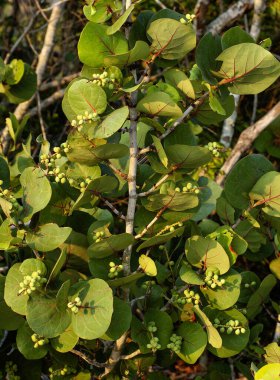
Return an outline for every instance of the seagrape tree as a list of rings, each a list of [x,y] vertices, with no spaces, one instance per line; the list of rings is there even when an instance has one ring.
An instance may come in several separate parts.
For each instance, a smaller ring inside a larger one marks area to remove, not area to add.
[[[136,3],[124,10],[120,1],[100,0],[94,6],[90,0],[83,10],[87,21],[78,42],[78,55],[82,65],[81,74],[68,85],[62,103],[62,109],[71,127],[66,141],[55,147],[39,135],[40,154],[32,158],[29,138],[15,154],[12,162],[0,156],[0,205],[1,209],[0,248],[9,270],[0,276],[0,328],[6,337],[0,350],[2,376],[11,379],[40,379],[42,373],[52,379],[138,379],[166,379],[163,370],[172,366],[178,358],[188,364],[194,364],[207,352],[211,353],[217,371],[222,371],[219,359],[232,358],[238,371],[250,375],[248,363],[264,352],[256,343],[263,328],[257,319],[264,307],[274,308],[279,314],[279,307],[270,294],[280,276],[280,261],[276,257],[280,242],[280,175],[270,161],[262,155],[252,154],[241,159],[227,176],[223,187],[216,183],[212,173],[214,165],[222,166],[228,151],[216,141],[206,141],[202,130],[209,125],[218,125],[235,111],[233,94],[258,94],[273,84],[280,74],[280,64],[273,54],[238,27],[231,28],[221,36],[205,35],[197,45],[192,16],[165,9],[155,13],[149,10],[138,12]],[[34,72],[19,59],[8,64],[0,63],[1,90],[10,102],[18,103],[31,97],[34,92]],[[11,113],[9,129],[14,140],[22,127]],[[266,261],[267,270],[256,275],[248,263]],[[279,372],[279,366],[269,359],[263,373]],[[268,358],[277,345],[266,349]],[[187,57],[190,63],[188,70],[182,63]],[[237,354],[246,351],[245,359]]]

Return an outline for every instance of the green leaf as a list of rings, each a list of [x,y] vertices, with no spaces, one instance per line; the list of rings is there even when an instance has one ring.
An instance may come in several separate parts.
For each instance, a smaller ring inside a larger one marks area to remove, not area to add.
[[[224,191],[227,199],[233,207],[241,209],[246,209],[249,205],[249,192],[260,178],[266,173],[273,170],[273,166],[270,161],[265,158],[264,156],[256,154],[252,154],[245,157],[238,162],[232,169],[228,175],[225,181],[224,187]]]
[[[192,146],[177,144],[173,144],[175,145],[170,145],[165,148],[166,153],[171,162],[175,164],[180,168],[191,170],[199,167],[209,162],[212,158],[211,154],[208,149],[196,146]]]
[[[132,318],[132,314],[130,304],[114,296],[113,305],[113,313],[111,322],[109,327],[102,339],[109,340],[116,340],[122,336],[130,327],[131,322]]]
[[[78,53],[80,61],[85,64],[92,67],[103,67],[105,58],[111,56],[119,54],[127,53],[128,49],[127,41],[123,35],[119,32],[115,33],[114,35],[108,36],[107,33],[108,26],[104,25],[100,25],[92,22],[89,22],[85,27],[82,32],[78,44]],[[92,45],[94,40],[94,48],[93,50]]]
[[[98,279],[92,279],[78,284],[78,289],[73,292],[71,300],[73,300],[77,297],[81,298],[82,304],[77,314],[72,313],[72,320],[73,330],[81,339],[96,339],[105,334],[109,327],[111,322],[113,311],[113,298],[112,291],[105,281]]]
[[[217,213],[220,219],[226,224],[232,225],[234,223],[235,219],[235,211],[234,209],[226,199],[222,195],[221,197],[217,199],[216,208]]]
[[[159,245],[171,240],[174,237],[180,236],[182,235],[184,231],[184,227],[183,227],[175,229],[176,230],[172,232],[170,232],[156,236],[154,236],[150,238],[145,241],[137,248],[137,252],[138,252],[142,249],[150,247],[155,245]]]
[[[10,87],[9,88],[9,89],[5,91],[5,94],[10,102],[14,103],[18,103],[22,102],[31,98],[35,92],[37,87],[37,78],[35,73],[31,67],[28,64],[24,63],[24,73],[20,81],[16,84]]]
[[[150,47],[149,46],[146,42],[142,41],[137,41],[134,47],[126,53],[113,55],[109,55],[105,58],[104,63],[107,66],[122,66],[129,65],[136,61],[146,59],[148,56],[150,51]]]
[[[178,335],[183,337],[180,353],[177,353],[178,356],[187,363],[194,364],[197,360],[202,354],[207,344],[207,335],[203,329],[200,324],[196,323],[188,322],[183,322],[180,326],[176,333]]]
[[[68,101],[71,108],[76,115],[83,115],[87,112],[100,114],[104,112],[107,106],[107,99],[105,91],[99,86],[91,82],[86,79],[81,79],[72,83],[68,90]]]
[[[135,272],[127,276],[118,278],[111,280],[107,281],[111,288],[112,287],[128,287],[133,283],[146,275],[143,273],[137,272]]]
[[[137,106],[137,110],[144,113],[155,116],[160,116],[176,118],[180,117],[182,115],[182,111],[178,105],[176,104],[168,94],[161,91],[157,91],[148,94],[138,102]]]
[[[11,232],[10,223],[10,219],[6,218],[8,219],[3,220],[5,221],[1,224],[0,229],[0,249],[2,250],[6,250],[10,247],[11,241],[12,243],[13,237]]]
[[[8,306],[15,312],[21,315],[26,315],[26,310],[28,298],[28,295],[21,294],[19,297],[18,294],[21,288],[19,284],[23,281],[24,276],[19,269],[21,264],[17,263],[12,266],[8,272],[6,278],[4,296],[5,301]]]
[[[71,320],[70,313],[67,308],[68,294],[70,283],[68,279],[61,287],[55,298],[47,294],[35,294],[30,297],[27,304],[27,322],[34,332],[48,338],[53,338],[63,333],[70,324]]]
[[[221,53],[216,59],[217,61],[221,61],[222,65],[218,73],[221,78],[225,78],[220,83],[227,85],[230,92],[236,94],[257,94],[268,88],[280,75],[280,64],[278,61],[270,52],[258,45],[250,43],[242,43],[228,48]]]
[[[18,83],[20,81],[24,74],[25,67],[24,66],[24,62],[21,60],[15,59],[14,58],[8,66],[7,64],[6,70],[6,74],[4,79],[5,83],[9,84],[10,85],[14,85]]]
[[[214,36],[209,32],[201,38],[198,45],[196,49],[195,57],[196,59],[196,63],[201,71],[204,80],[213,85],[217,84],[218,81],[212,73],[212,71],[218,71],[220,64],[216,60],[216,59],[222,51],[221,40],[220,36]]]
[[[157,276],[157,268],[155,263],[154,260],[147,256],[143,254],[139,257],[139,264],[142,269],[146,275],[151,276]]]
[[[46,286],[47,287],[49,283],[55,279],[59,274],[61,270],[65,264],[67,260],[67,255],[65,246],[62,250],[61,248],[61,252],[50,273],[47,281]]]
[[[280,363],[272,363],[264,366],[256,372],[255,376],[255,380],[277,380],[278,377],[279,379],[280,369]]]
[[[50,223],[41,226],[34,232],[28,232],[26,237],[26,241],[29,247],[36,250],[41,251],[48,252],[46,251],[51,251],[60,246],[69,236],[72,230],[70,227],[60,227],[54,223]]]
[[[163,73],[166,83],[167,83],[177,88],[181,91],[188,97],[192,99],[195,99],[195,92],[192,84],[190,80],[184,72],[178,69],[170,69]]]
[[[44,262],[39,259],[36,259],[31,258],[24,260],[21,264],[19,270],[24,276],[31,275],[33,272],[40,271],[42,276],[43,276],[47,273],[47,269],[44,263]]]
[[[152,44],[151,48],[153,52],[160,55],[160,57],[169,60],[182,59],[189,52],[195,48],[196,42],[196,38],[194,30],[192,24],[184,24],[180,22],[170,18],[160,18],[150,23],[147,31],[147,35],[150,40]]]
[[[223,108],[224,114],[218,113],[211,108],[210,104],[210,100],[206,100],[198,109],[195,115],[195,119],[199,121],[201,124],[212,125],[216,125],[230,116],[233,112],[235,108],[234,97],[230,95],[225,91],[221,91],[221,93],[216,93],[215,98],[216,96],[216,102],[218,101],[220,104],[219,109]],[[214,107],[216,109],[218,107]],[[213,106],[213,102],[212,105]]]
[[[186,241],[185,251],[187,259],[191,265],[200,268],[216,268],[220,270],[220,274],[224,274],[229,270],[230,266],[229,258],[227,254],[221,245],[217,242],[209,238],[204,238],[200,236],[193,236]]]
[[[199,285],[203,285],[204,283],[204,282],[197,272],[194,271],[191,267],[191,266],[185,263],[184,262],[181,268],[179,273],[181,280],[187,283],[188,284]]]
[[[218,277],[220,279],[224,279],[225,283],[223,286],[212,289],[207,286],[200,288],[203,294],[207,301],[211,306],[221,310],[227,309],[233,306],[237,301],[239,297],[240,293],[241,275],[231,268],[226,275]]]
[[[218,348],[214,348],[212,345],[208,347],[209,351],[220,358],[225,358],[233,356],[237,354],[243,350],[247,345],[249,340],[250,330],[249,332],[248,322],[246,318],[242,313],[235,309],[232,309],[221,311],[209,307],[205,308],[205,312],[210,320],[215,320],[213,319],[218,318],[222,323],[227,322],[230,320],[238,320],[240,323],[247,331],[243,334],[237,335],[233,333],[231,334],[221,333],[222,341],[222,347]]]
[[[113,235],[107,238],[102,239],[100,242],[94,243],[88,247],[88,254],[90,258],[104,258],[109,256],[116,252],[117,252],[126,248],[134,242],[134,238],[131,234],[125,233],[124,233],[117,235]]]
[[[9,188],[10,184],[10,170],[7,162],[4,157],[0,156],[0,178],[3,182],[3,184],[1,186],[2,189],[6,189]]]
[[[24,319],[19,315],[14,312],[6,303],[4,299],[5,278],[4,276],[0,276],[0,311],[1,309],[0,318],[0,329],[11,331],[9,330],[16,330],[24,323]]]
[[[172,194],[157,194],[149,196],[145,205],[145,208],[150,211],[155,211],[159,210],[163,208],[172,210],[173,211],[182,211],[194,208],[198,205],[199,201],[197,195],[193,193],[183,193],[175,192]]]
[[[237,45],[243,43],[255,43],[255,41],[253,37],[238,26],[231,28],[224,33],[221,39],[222,49],[224,50],[232,46]]]
[[[31,338],[33,334],[33,332],[30,327],[29,327],[27,322],[25,322],[18,330],[16,338],[16,341],[17,347],[20,353],[28,360],[39,359],[43,358],[47,354],[48,350],[48,345],[45,345],[34,348],[34,343]]]
[[[207,316],[199,307],[200,306],[194,306],[193,309],[194,312],[198,317],[203,324],[206,329],[208,338],[208,341],[211,346],[215,348],[220,348],[222,345],[222,340],[220,335],[216,328],[212,325],[212,323]]]
[[[90,131],[90,134],[92,138],[107,138],[109,137],[115,133],[121,128],[128,117],[129,114],[129,110],[127,106],[125,106],[117,109],[107,116],[106,117],[101,124],[97,126],[93,126]]]
[[[78,342],[79,338],[73,331],[71,324],[70,326],[68,326],[64,332],[55,338],[51,339],[50,342],[52,346],[55,350],[59,352],[64,353],[71,351],[75,346]]]
[[[259,203],[262,207],[262,211],[267,214],[274,217],[280,217],[280,173],[275,171],[271,171],[263,175],[257,182],[251,190],[249,194],[250,200],[256,202],[255,206]]]
[[[249,319],[252,319],[261,312],[262,308],[262,306],[269,298],[270,293],[277,283],[277,281],[274,275],[270,274],[264,278],[259,287],[252,295],[249,300],[247,306],[247,315]]]
[[[259,287],[260,283],[261,282],[259,278],[254,272],[249,271],[245,271],[241,273],[242,281],[240,291],[240,296],[238,300],[238,302],[245,303],[247,303],[250,298],[251,297],[253,292]],[[245,288],[245,284],[249,284],[249,286]],[[252,282],[255,282],[255,285],[251,285]]]
[[[48,204],[51,198],[52,191],[51,186],[47,178],[42,170],[38,168],[28,167],[22,173],[20,177],[20,182],[23,189],[23,206],[24,208],[22,217],[26,220],[30,218],[33,214],[45,208]]]
[[[218,96],[212,91],[209,96],[209,104],[212,110],[217,113],[221,115],[226,115],[226,112],[221,103],[219,100]]]
[[[125,156],[128,155],[129,151],[128,147],[126,145],[122,144],[116,144],[106,143],[108,144],[101,145],[96,148],[92,151],[95,156],[100,159],[105,160],[111,159],[114,158],[120,158]]]
[[[163,165],[167,168],[168,166],[168,159],[161,143],[161,140],[157,137],[153,135],[152,136],[153,142],[158,154],[160,160]]]
[[[136,5],[132,4],[126,10],[117,20],[114,24],[109,27],[108,28],[106,32],[107,32],[107,35],[111,35],[117,32],[122,26],[126,21],[130,15]]]

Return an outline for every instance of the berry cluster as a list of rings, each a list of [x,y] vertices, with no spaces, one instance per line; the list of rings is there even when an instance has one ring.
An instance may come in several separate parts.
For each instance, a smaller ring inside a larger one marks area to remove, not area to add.
[[[214,289],[218,286],[219,287],[223,286],[225,283],[225,279],[223,279],[219,280],[219,271],[217,270],[215,271],[209,270],[206,271],[206,276],[204,280],[207,285]]]
[[[181,18],[179,21],[183,24],[186,24],[192,22],[196,16],[193,14],[187,14],[186,13],[185,18]]]
[[[195,185],[193,185],[193,184],[189,182],[189,184],[188,182],[185,186],[184,185],[182,189],[178,187],[175,188],[176,193],[177,192],[181,192],[182,191],[184,193],[192,192],[196,194],[199,194],[200,193],[200,189]]]
[[[98,112],[90,112],[86,111],[85,110],[84,115],[77,115],[76,119],[74,119],[71,121],[71,125],[72,127],[77,128],[78,131],[81,131],[84,124],[88,123],[91,124],[91,123],[99,120],[100,118],[97,113]]]
[[[141,288],[146,289],[144,290],[151,288],[154,284],[155,286],[156,282],[152,280],[147,280],[149,281],[144,281],[146,282],[142,283]]]
[[[188,289],[184,291],[184,294],[186,298],[186,302],[188,303],[192,303],[196,305],[198,305],[200,302],[200,295],[191,290],[190,292]]]
[[[92,75],[93,79],[92,83],[96,84],[99,86],[104,87],[108,87],[108,89],[113,90],[116,78],[115,80],[115,76],[116,75],[112,74],[109,75],[107,71],[104,71],[104,72],[100,74],[96,73]]]
[[[213,325],[215,328],[219,328],[219,330],[221,333],[225,333],[226,332],[228,334],[234,333],[236,335],[244,334],[246,331],[246,329],[241,325],[239,320],[229,320],[229,321],[225,323],[221,323],[221,321],[217,318],[216,318]]]
[[[47,279],[43,277],[41,277],[41,270],[37,270],[39,271],[32,272],[32,274],[30,275],[24,276],[23,282],[20,282],[19,287],[20,285],[20,291],[19,289],[18,295],[24,294],[25,295],[29,295],[34,291],[35,291],[43,286],[42,285],[46,283]]]
[[[256,285],[256,283],[257,282],[253,281],[250,283],[245,283],[244,286],[246,288],[252,287]]]
[[[159,343],[159,338],[154,336],[154,334],[157,330],[157,329],[156,325],[154,321],[150,321],[147,326],[147,329],[150,334],[151,334],[151,338],[149,343],[147,344],[147,348],[151,349],[154,353],[155,352],[162,347],[161,346]]]
[[[74,301],[68,303],[67,306],[74,314],[77,314],[82,303],[81,299],[78,297],[77,296],[74,300]]]
[[[5,370],[6,374],[5,379],[14,380],[19,380],[21,379],[20,376],[19,376],[15,374],[18,370],[17,364],[15,364],[11,361],[7,361],[5,364]]]
[[[168,348],[176,353],[180,352],[182,344],[182,337],[175,334],[171,334],[173,335],[170,338],[170,342],[167,346],[167,348]]]
[[[51,366],[49,369],[49,373],[50,372],[49,378],[52,379],[58,376],[63,376],[72,374],[76,373],[76,370],[74,368],[68,367],[68,366],[66,363],[62,369],[58,369],[54,370]]]
[[[215,142],[209,142],[205,147],[212,153],[214,157],[220,157],[220,151],[222,147],[219,143]]]
[[[114,262],[110,262],[109,265],[110,269],[109,270],[108,277],[112,279],[113,278],[117,277],[120,272],[123,271],[123,265],[120,264],[120,265],[115,264]]]
[[[93,240],[97,243],[101,241],[105,236],[105,232],[101,231],[96,231],[98,232],[95,232],[93,236]]]
[[[38,348],[49,343],[49,339],[47,338],[45,338],[39,335],[34,333],[31,337],[31,339],[34,344],[34,348]]]

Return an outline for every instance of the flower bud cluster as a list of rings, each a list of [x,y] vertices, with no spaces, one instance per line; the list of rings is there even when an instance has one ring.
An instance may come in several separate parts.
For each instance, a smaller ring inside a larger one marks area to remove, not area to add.
[[[42,285],[46,283],[47,279],[43,277],[41,277],[41,270],[37,270],[39,271],[35,271],[30,275],[24,276],[23,282],[20,282],[19,287],[20,285],[20,291],[19,289],[18,295],[24,294],[25,295],[29,295],[34,291],[35,291],[43,286]]]
[[[244,334],[246,331],[246,330],[241,324],[239,320],[230,320],[225,323],[221,323],[221,321],[217,318],[216,318],[213,325],[216,329],[217,327],[221,333],[227,333],[228,335],[233,333],[236,335]]]
[[[185,186],[184,185],[182,189],[178,187],[175,188],[175,191],[178,192],[189,193],[189,192],[193,193],[198,194],[200,193],[200,189],[195,185],[189,182],[189,184],[188,182]]]
[[[200,302],[200,295],[191,290],[190,292],[188,289],[184,291],[184,294],[186,298],[187,302],[188,303],[192,303],[196,305],[198,305]]]
[[[5,370],[6,374],[5,379],[14,380],[19,380],[21,379],[20,376],[16,375],[17,370],[18,372],[18,368],[17,364],[16,364],[11,361],[7,361],[5,364]]]
[[[97,113],[96,111],[90,112],[86,111],[85,110],[84,115],[77,115],[76,119],[73,119],[71,122],[71,126],[75,128],[77,128],[78,131],[81,131],[84,124],[88,123],[91,124],[91,123],[99,120],[100,118]]]
[[[67,307],[75,314],[77,314],[82,303],[81,299],[78,297],[77,297],[73,300],[75,301],[68,302]]]
[[[100,74],[96,73],[92,75],[93,80],[92,83],[102,87],[107,87],[111,90],[115,89],[114,88],[115,80],[116,82],[115,75],[113,74],[108,74],[107,70],[106,72],[105,70],[104,72]]]
[[[212,153],[214,157],[220,157],[220,151],[222,147],[219,143],[215,142],[209,142],[205,147]]]
[[[154,337],[154,333],[158,330],[157,329],[156,325],[154,321],[150,321],[148,324],[147,329],[150,334],[151,334],[151,338],[149,343],[147,344],[147,348],[151,349],[154,353],[155,352],[162,347],[161,346],[159,343],[159,338],[155,336]]]
[[[219,271],[215,271],[209,270],[210,271],[206,271],[206,276],[204,280],[207,285],[211,287],[209,288],[215,289],[218,285],[218,287],[222,287],[225,283],[226,282],[225,279],[219,279]]]
[[[117,277],[119,273],[123,271],[123,265],[119,264],[121,265],[117,265],[113,262],[110,262],[109,265],[110,269],[109,270],[108,277],[112,279],[113,278]]]
[[[182,337],[175,334],[171,334],[173,335],[170,338],[170,342],[167,346],[167,348],[168,348],[176,353],[180,352],[182,344]]]
[[[34,344],[34,348],[38,348],[43,346],[49,343],[49,339],[47,338],[45,338],[39,335],[34,333],[31,337],[31,339]]]

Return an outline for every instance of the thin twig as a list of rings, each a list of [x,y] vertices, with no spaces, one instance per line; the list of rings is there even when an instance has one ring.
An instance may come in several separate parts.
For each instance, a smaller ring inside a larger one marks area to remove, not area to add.
[[[78,356],[83,360],[89,364],[98,368],[104,368],[106,367],[106,363],[100,363],[94,360],[89,358],[82,352],[75,349],[72,349],[70,352]]]
[[[165,175],[154,185],[148,190],[144,192],[139,193],[138,196],[139,197],[145,197],[151,194],[152,193],[163,183],[173,174],[173,171]]]
[[[46,142],[47,139],[47,136],[45,127],[43,117],[42,118],[41,101],[40,96],[38,90],[36,94],[37,104],[37,108],[39,120],[42,134],[43,138]]]
[[[100,196],[99,197],[112,211],[114,213],[120,218],[123,220],[126,220],[126,217],[118,210],[107,200],[104,198]]]

